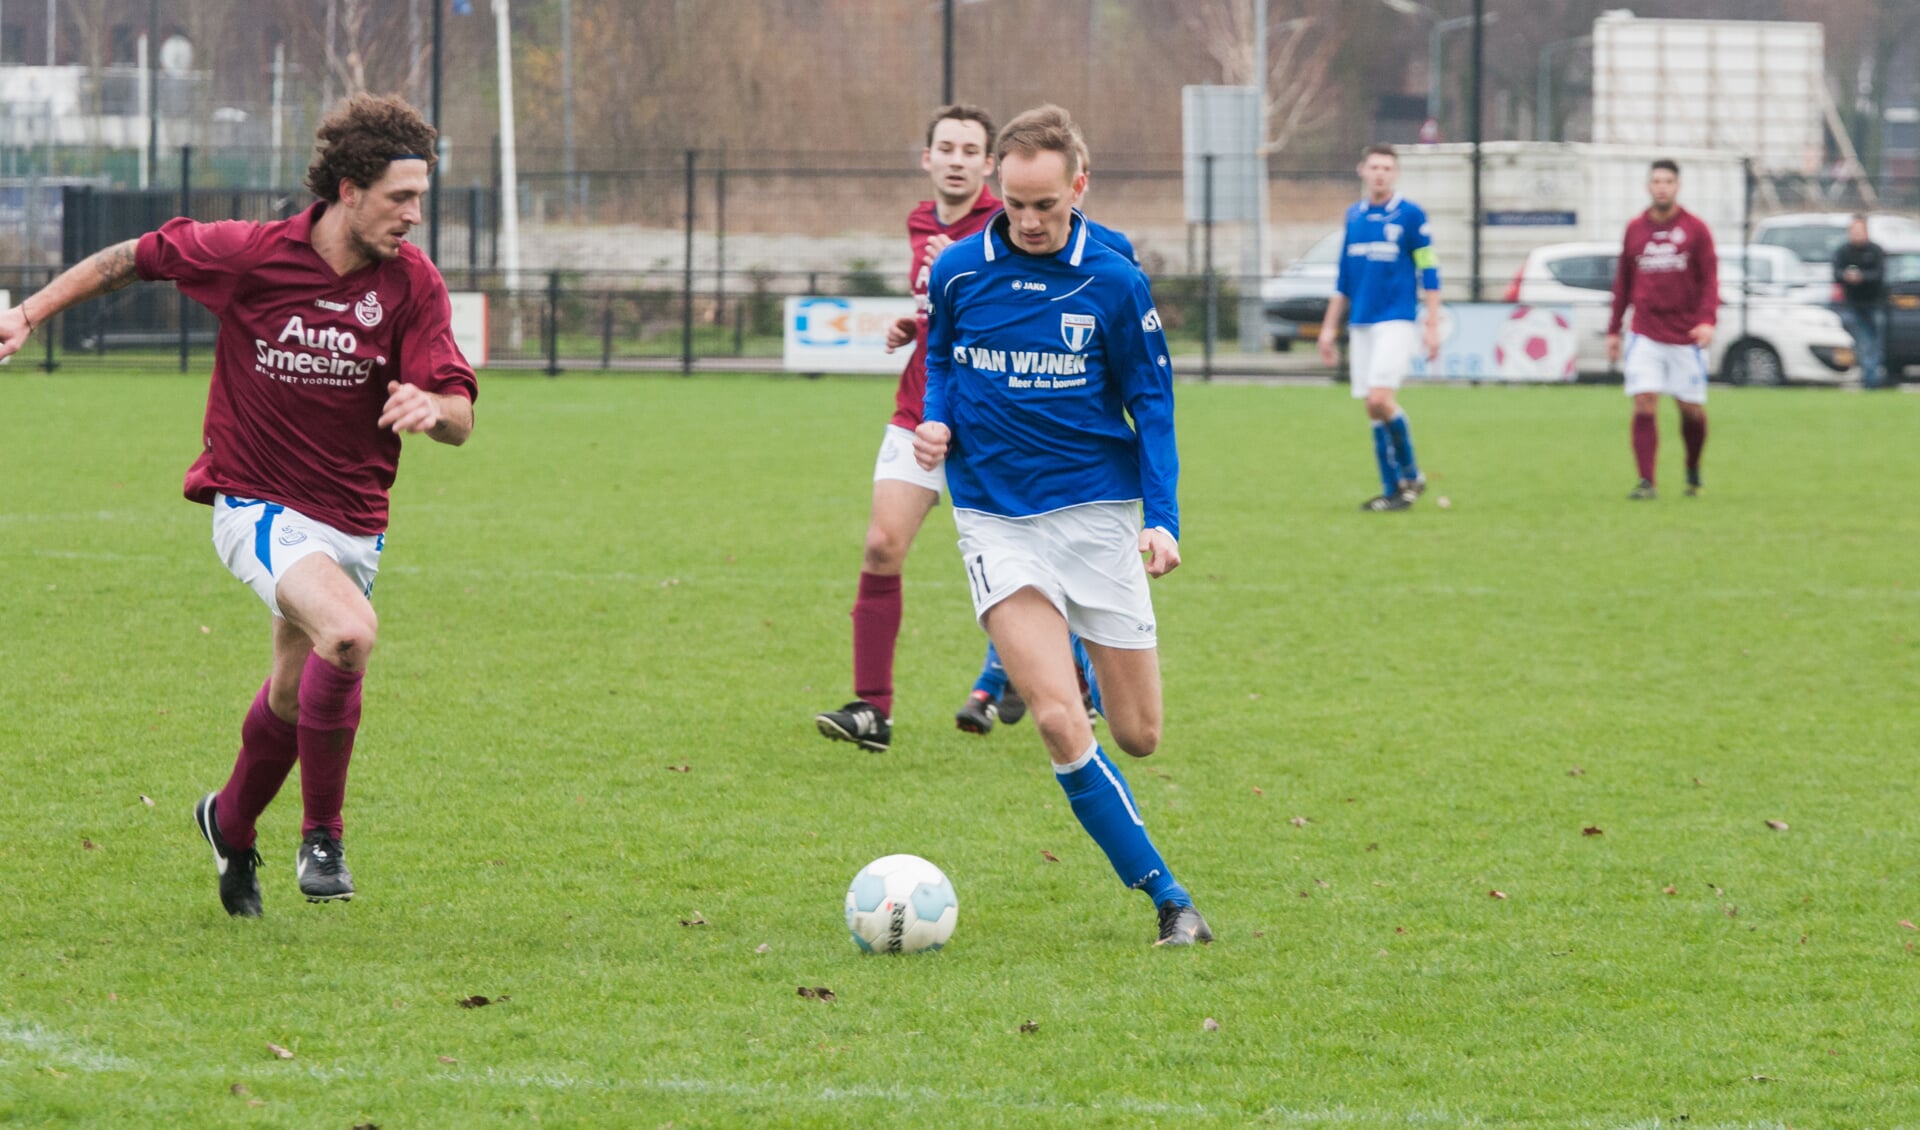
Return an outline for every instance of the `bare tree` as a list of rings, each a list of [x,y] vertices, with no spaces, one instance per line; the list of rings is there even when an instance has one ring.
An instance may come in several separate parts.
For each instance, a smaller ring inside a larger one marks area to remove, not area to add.
[[[1318,11],[1321,5],[1288,0],[1270,4],[1267,50],[1267,136],[1262,139],[1264,154],[1280,153],[1301,134],[1325,128],[1337,119],[1340,106],[1327,96],[1332,65],[1344,40],[1344,31],[1331,14]],[[1222,80],[1229,85],[1255,85],[1259,77],[1255,69],[1256,5],[1268,0],[1194,0],[1180,9],[1187,29],[1219,67]]]

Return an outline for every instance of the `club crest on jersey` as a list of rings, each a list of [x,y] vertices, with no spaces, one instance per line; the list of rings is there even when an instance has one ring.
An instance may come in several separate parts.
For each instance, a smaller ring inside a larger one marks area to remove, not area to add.
[[[359,322],[369,328],[378,326],[383,319],[384,313],[376,291],[370,290],[354,308],[355,315]]]
[[[1389,222],[1383,226],[1384,239],[1388,242],[1398,243],[1404,233],[1404,229],[1401,224]]]
[[[1084,314],[1061,314],[1061,331],[1063,340],[1069,349],[1077,353],[1087,345],[1091,338],[1097,323],[1094,315]]]

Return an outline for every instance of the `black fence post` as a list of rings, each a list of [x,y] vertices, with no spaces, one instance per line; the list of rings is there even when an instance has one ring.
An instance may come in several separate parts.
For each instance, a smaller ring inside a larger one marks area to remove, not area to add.
[[[1741,338],[1745,338],[1749,333],[1748,317],[1753,263],[1748,260],[1746,248],[1752,243],[1752,205],[1756,184],[1753,159],[1748,157],[1743,159],[1743,182],[1741,259],[1743,264],[1740,308],[1741,328]]]
[[[480,191],[479,187],[470,185],[467,191],[467,205],[466,209],[468,290],[478,290],[479,244],[480,233],[479,218],[481,214]]]
[[[726,172],[724,153],[716,171],[716,235],[715,239],[716,261],[714,288],[715,309],[713,317],[715,325],[724,325],[725,296]]]
[[[1214,274],[1213,253],[1214,218],[1214,154],[1208,153],[1203,156],[1203,213],[1204,245],[1203,278],[1204,312],[1203,380],[1210,381],[1213,375],[1213,362],[1217,331],[1217,299]]]
[[[562,370],[559,364],[558,347],[560,312],[560,277],[558,271],[549,271],[547,291],[547,365],[546,372],[549,377],[557,376]]]
[[[180,372],[185,373],[190,369],[190,336],[189,329],[190,301],[183,290],[178,296]],[[182,145],[181,150],[181,216],[192,216],[191,164],[192,145]]]
[[[691,375],[693,361],[693,273],[694,227],[696,200],[696,168],[697,150],[690,149],[685,152],[685,211],[682,310],[682,376]]]
[[[614,316],[613,311],[614,295],[610,292],[605,295],[601,331],[601,370],[610,369],[612,347]]]
[[[46,325],[45,342],[45,356],[41,366],[44,372],[52,373],[59,365],[55,358],[55,338],[58,336],[54,325]],[[53,280],[59,273],[58,269],[49,268],[46,272],[46,285],[50,285]],[[55,320],[49,318],[49,323]]]

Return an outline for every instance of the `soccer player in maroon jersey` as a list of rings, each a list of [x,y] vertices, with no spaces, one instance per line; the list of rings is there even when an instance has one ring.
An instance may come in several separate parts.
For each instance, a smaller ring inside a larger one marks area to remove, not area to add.
[[[18,351],[32,331],[66,308],[143,280],[170,280],[220,318],[201,452],[186,474],[185,497],[212,506],[214,544],[230,570],[272,611],[273,668],[243,721],[241,749],[228,783],[196,804],[195,823],[214,851],[223,906],[234,917],[261,914],[255,823],[298,761],[305,818],[295,867],[299,889],[311,901],[347,900],[355,893],[340,841],[347,770],[361,711],[361,685],[378,626],[369,595],[379,561],[403,433],[424,433],[439,442],[459,446],[474,428],[475,375],[453,341],[447,288],[433,264],[405,238],[418,222],[435,159],[435,131],[404,101],[362,95],[345,102],[322,122],[307,184],[320,200],[298,216],[274,223],[169,221],[153,232],[99,251],[0,317],[0,357]]]
[[[921,421],[925,386],[927,281],[933,261],[948,244],[979,231],[1001,206],[985,182],[995,166],[990,152],[995,127],[985,109],[957,103],[937,110],[930,122],[921,162],[933,185],[935,199],[921,202],[909,215],[911,291],[920,304],[920,314],[899,319],[886,337],[889,350],[913,343],[913,351],[897,386],[895,411],[887,427],[875,466],[872,508],[856,600],[852,609],[854,700],[843,707],[815,715],[816,726],[826,737],[855,743],[868,751],[883,752],[890,748],[894,658],[902,611],[901,576],[911,543],[945,488],[944,469],[922,470],[913,457],[913,431]]]
[[[1632,328],[1624,347],[1623,375],[1626,394],[1633,398],[1631,439],[1639,477],[1629,499],[1648,500],[1656,498],[1655,469],[1658,441],[1657,410],[1660,394],[1671,395],[1677,403],[1686,455],[1687,496],[1696,496],[1701,489],[1700,462],[1707,435],[1707,350],[1713,340],[1719,300],[1716,253],[1713,238],[1704,222],[1678,205],[1679,171],[1676,162],[1663,159],[1651,164],[1648,185],[1652,206],[1628,224],[1613,286],[1613,304],[1606,338],[1609,361],[1622,361],[1622,323],[1628,306],[1633,310]]]

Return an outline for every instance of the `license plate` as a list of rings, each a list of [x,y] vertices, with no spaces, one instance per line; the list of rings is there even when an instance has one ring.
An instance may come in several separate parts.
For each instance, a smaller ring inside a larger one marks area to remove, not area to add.
[[[1322,329],[1322,323],[1300,323],[1297,332],[1298,337],[1305,339],[1313,339],[1318,337]]]
[[[1893,308],[1907,310],[1920,309],[1920,295],[1909,295],[1901,294],[1891,296],[1890,304]]]

